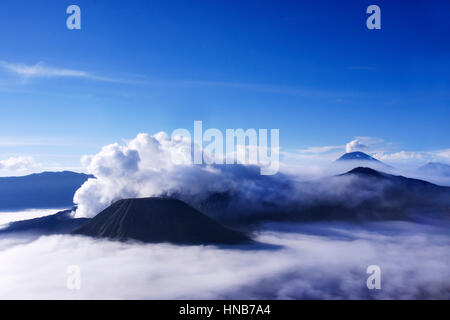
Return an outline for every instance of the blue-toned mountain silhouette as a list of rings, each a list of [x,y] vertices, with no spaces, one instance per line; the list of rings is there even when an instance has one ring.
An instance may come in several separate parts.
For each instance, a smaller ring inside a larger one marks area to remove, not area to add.
[[[341,220],[352,221],[379,220],[409,220],[418,216],[427,217],[435,216],[441,218],[450,218],[450,187],[439,186],[426,181],[393,175],[365,167],[357,167],[345,173],[316,180],[304,182],[293,189],[285,189],[286,194],[296,194],[288,201],[267,201],[263,206],[256,207],[252,204],[245,206],[245,199],[239,194],[231,192],[217,193],[212,194],[204,200],[193,205],[200,210],[226,224],[250,224],[264,220],[321,221]]]
[[[65,210],[52,215],[32,219],[12,222],[5,228],[0,230],[0,236],[3,235],[13,233],[23,233],[39,235],[64,234],[68,234],[78,227],[85,223],[91,219],[85,218],[73,218],[71,214],[72,210]]]
[[[450,165],[442,163],[436,162],[430,162],[418,168],[419,172],[433,176],[450,177]]]
[[[358,152],[353,152],[347,153],[343,155],[335,161],[347,161],[351,160],[364,161],[371,161],[380,162],[380,161],[370,156],[365,153],[357,151]]]
[[[344,173],[358,167],[368,167],[376,170],[389,172],[393,171],[394,168],[382,162],[363,152],[357,151],[355,152],[346,153],[334,161],[330,167],[331,172],[336,173]]]
[[[31,208],[68,208],[73,206],[73,197],[75,192],[86,180],[94,176],[68,171],[62,172],[46,172],[19,177],[0,177],[0,210],[19,210]]]
[[[365,167],[358,167],[344,174],[322,180],[322,182],[335,187],[336,195],[332,192],[326,197],[317,197],[317,201],[310,206],[300,210],[301,215],[306,213],[306,217],[316,220],[330,219],[335,220],[410,220],[418,217],[425,218],[430,216],[444,218],[450,218],[450,188],[433,184],[426,181],[386,173]]]

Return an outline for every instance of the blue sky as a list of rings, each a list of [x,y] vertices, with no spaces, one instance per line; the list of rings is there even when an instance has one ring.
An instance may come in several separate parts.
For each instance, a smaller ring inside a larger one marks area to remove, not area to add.
[[[323,146],[342,146],[358,137],[377,142],[376,152],[440,153],[449,151],[450,87],[450,1],[434,1],[202,1],[41,1],[5,0],[0,3],[0,36],[2,43],[0,54],[0,161],[14,157],[32,157],[38,165],[35,170],[78,167],[81,155],[97,152],[103,145],[133,137],[140,132],[154,133],[182,128],[192,129],[194,120],[202,120],[206,128],[280,128],[280,148],[290,152]],[[373,3],[381,7],[382,30],[367,30],[365,9]],[[81,7],[82,30],[66,29],[66,9],[71,3]],[[11,174],[4,170],[0,175]]]

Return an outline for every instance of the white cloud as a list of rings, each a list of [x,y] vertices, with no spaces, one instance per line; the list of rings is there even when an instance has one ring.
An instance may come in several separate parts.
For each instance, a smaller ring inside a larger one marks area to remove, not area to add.
[[[30,169],[36,166],[37,164],[34,159],[33,157],[24,157],[21,156],[17,157],[11,157],[7,159],[3,160],[0,160],[0,170],[11,171],[25,171]]]
[[[44,78],[63,77],[80,78],[84,78],[94,80],[112,82],[120,82],[120,80],[99,76],[92,73],[86,71],[70,69],[47,67],[41,62],[37,63],[34,65],[28,65],[21,63],[12,63],[0,61],[0,67],[6,70],[22,77],[25,79],[34,78]]]
[[[450,150],[446,150],[426,151],[401,151],[388,153],[386,152],[379,152],[374,155],[377,159],[384,161],[390,162],[403,163],[407,164],[408,163],[416,164],[430,162],[441,162],[446,163],[450,162]]]
[[[213,88],[239,90],[268,93],[269,94],[290,95],[294,96],[323,98],[324,97],[338,97],[337,100],[342,100],[342,97],[353,97],[361,94],[352,92],[345,92],[316,90],[311,88],[293,87],[288,87],[274,84],[248,83],[219,81],[203,80],[169,80],[149,78],[145,76],[135,74],[131,75],[133,79],[119,79],[101,76],[91,72],[81,70],[62,68],[49,67],[40,62],[33,65],[29,65],[22,63],[13,63],[4,61],[0,61],[0,67],[6,70],[22,77],[25,79],[43,77],[64,77],[83,78],[100,81],[126,83],[155,87],[192,88]]]
[[[396,161],[400,160],[401,161],[415,159],[424,159],[425,153],[418,152],[398,151],[400,152],[389,153],[381,152],[374,155],[377,159],[381,160],[390,161]]]
[[[10,212],[6,211],[0,211],[0,229],[6,227],[9,223],[17,221],[27,220],[55,214],[58,210],[53,208],[54,209],[31,209],[20,211],[14,211]]]
[[[178,246],[166,244],[150,244],[124,243],[66,235],[43,237],[31,242],[23,238],[0,239],[0,299],[234,299],[365,299],[369,298],[388,299],[450,299],[450,271],[448,267],[450,239],[446,227],[430,227],[407,223],[388,222],[360,226],[341,224],[312,224],[296,225],[291,223],[272,226],[259,233],[256,240],[278,246],[271,248],[255,245],[242,248],[223,248],[212,246]],[[382,273],[382,289],[371,293],[366,287],[366,267],[374,264],[380,266]],[[68,290],[66,285],[68,277],[67,270],[68,265],[79,265],[81,273],[81,290]]]
[[[13,64],[2,62],[1,66],[10,71],[22,76],[31,77],[89,77],[90,75],[89,73],[82,71],[73,70],[67,69],[58,69],[46,67],[39,63],[32,66],[28,66],[24,64]]]
[[[233,165],[194,165],[191,161],[191,141],[187,139],[170,139],[166,133],[161,132],[152,136],[145,134],[139,134],[133,139],[122,145],[117,143],[105,146],[95,155],[83,157],[82,162],[88,172],[94,175],[97,179],[90,179],[75,193],[74,202],[78,204],[77,217],[92,216],[108,206],[114,201],[129,197],[144,197],[175,193],[181,193],[187,196],[194,195],[198,197],[209,192],[223,192],[231,190],[244,190],[248,198],[256,201],[261,197],[255,195],[266,187],[272,189],[275,178],[262,178],[260,174],[260,168],[255,166]],[[283,191],[275,191],[274,196]]]
[[[351,141],[346,145],[346,152],[362,151],[363,152],[373,152],[371,153],[377,152],[381,150],[386,151],[392,149],[392,144],[386,142],[381,138],[365,136],[357,136]]]
[[[449,161],[450,163],[450,149],[447,149],[443,150],[439,150],[435,152],[434,153],[436,157],[441,157],[439,158],[446,159],[448,163]]]
[[[63,146],[67,144],[67,139],[54,138],[42,137],[18,137],[0,136],[0,147],[24,146]]]
[[[359,139],[356,139],[346,144],[346,152],[348,153],[358,151],[363,151],[367,149],[368,149],[368,145],[362,143]]]
[[[298,150],[299,153],[314,154],[326,153],[332,151],[341,150],[339,149],[344,149],[344,146],[342,145],[338,146],[314,146],[303,149]]]

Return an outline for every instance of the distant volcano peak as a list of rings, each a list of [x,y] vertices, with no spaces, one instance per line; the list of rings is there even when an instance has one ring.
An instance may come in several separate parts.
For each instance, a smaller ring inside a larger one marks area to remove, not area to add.
[[[372,161],[379,162],[378,160],[365,153],[358,151],[354,152],[346,153],[336,160],[337,161],[347,161],[351,160],[368,161]]]
[[[419,172],[420,172],[431,175],[435,175],[439,176],[450,177],[450,165],[444,163],[436,162],[428,162],[428,163],[418,168]]]

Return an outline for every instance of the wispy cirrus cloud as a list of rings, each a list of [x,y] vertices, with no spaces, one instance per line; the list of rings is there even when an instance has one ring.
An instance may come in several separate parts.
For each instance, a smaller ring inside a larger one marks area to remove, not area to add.
[[[0,136],[0,147],[35,146],[62,146],[67,145],[67,138],[43,137],[18,137],[4,136]]]
[[[273,84],[261,83],[248,83],[229,81],[205,80],[193,80],[195,79],[175,80],[155,79],[144,75],[128,74],[123,78],[113,78],[104,76],[88,71],[75,69],[50,67],[41,62],[32,65],[28,65],[23,63],[13,63],[0,60],[0,68],[8,72],[18,76],[24,80],[42,78],[75,78],[106,82],[139,85],[151,87],[180,88],[211,88],[235,90],[239,90],[269,94],[286,95],[302,97],[325,98],[335,98],[339,101],[343,101],[342,98],[357,97],[365,93],[351,91],[347,92],[319,90],[314,88],[302,87],[293,87]]]
[[[99,81],[114,82],[123,82],[122,80],[118,79],[101,76],[95,74],[87,71],[73,69],[61,68],[56,68],[47,66],[43,63],[39,62],[33,65],[27,65],[23,63],[12,63],[4,61],[0,61],[0,67],[5,70],[21,77],[25,79],[36,78],[82,78]]]
[[[404,162],[408,161],[413,162],[430,162],[435,161],[447,163],[450,163],[450,149],[443,149],[445,150],[425,151],[402,151],[390,153],[384,152],[375,153],[374,157],[380,160],[395,162]]]
[[[342,149],[346,146],[342,145],[338,145],[336,146],[314,146],[303,149],[299,149],[298,152],[304,154],[302,153],[310,154],[308,153],[315,154],[319,153],[319,154],[323,153],[327,153],[331,151],[337,151]]]

